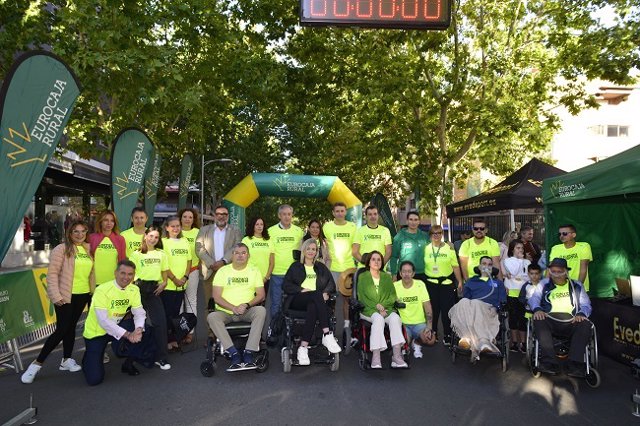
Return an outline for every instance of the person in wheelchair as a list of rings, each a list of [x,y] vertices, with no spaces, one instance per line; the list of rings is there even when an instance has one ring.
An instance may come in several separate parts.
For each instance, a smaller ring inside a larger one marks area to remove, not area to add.
[[[451,309],[449,314],[454,331],[460,337],[458,347],[471,350],[474,357],[479,353],[486,352],[500,354],[500,350],[493,342],[500,328],[500,323],[498,311],[507,300],[507,294],[504,284],[495,277],[498,273],[498,269],[493,267],[492,257],[482,256],[479,265],[473,269],[476,275],[465,282],[463,289],[463,298]]]
[[[341,349],[329,327],[329,313],[326,303],[335,289],[335,284],[331,272],[323,263],[318,261],[318,245],[315,239],[311,238],[304,241],[301,247],[300,261],[292,264],[285,275],[283,283],[283,290],[287,297],[283,306],[287,309],[306,311],[306,316],[300,345],[297,351],[297,358],[299,365],[310,365],[310,360],[308,352],[308,346],[313,336],[317,320],[323,332],[322,343],[332,354],[340,353]]]
[[[232,253],[232,262],[218,270],[213,280],[213,288],[212,292],[216,310],[208,315],[207,320],[210,328],[219,339],[231,358],[231,363],[227,371],[256,368],[254,354],[260,350],[260,339],[266,315],[266,309],[260,305],[265,299],[264,285],[261,273],[256,267],[248,264],[249,255],[247,246],[243,243],[238,243],[233,246]],[[231,322],[251,322],[251,329],[242,355],[236,347],[224,325]]]
[[[408,337],[412,342],[413,354],[415,358],[423,358],[422,345],[425,344],[431,346],[435,344],[435,334],[432,329],[433,317],[429,294],[423,281],[414,279],[415,273],[413,262],[408,261],[402,261],[398,269],[402,280],[394,282],[394,285],[399,302],[404,304],[406,307],[398,309],[399,314],[406,329]]]
[[[559,372],[553,340],[554,335],[570,338],[569,361],[567,374],[574,377],[585,378],[586,368],[584,360],[585,349],[589,342],[591,335],[591,323],[588,319],[592,310],[589,298],[582,284],[568,277],[569,268],[565,259],[555,257],[549,265],[549,272],[550,278],[543,286],[541,292],[535,292],[529,300],[529,304],[532,309],[534,329],[540,346],[541,355],[539,371],[554,375]]]
[[[363,306],[361,318],[371,323],[370,340],[370,347],[372,352],[371,369],[381,369],[381,352],[387,349],[387,345],[384,332],[385,322],[388,326],[393,353],[391,368],[409,368],[402,355],[402,347],[405,343],[401,318],[394,310],[397,297],[390,273],[382,272],[383,262],[383,255],[377,251],[372,251],[365,264],[367,270],[359,274],[357,296],[359,301]]]

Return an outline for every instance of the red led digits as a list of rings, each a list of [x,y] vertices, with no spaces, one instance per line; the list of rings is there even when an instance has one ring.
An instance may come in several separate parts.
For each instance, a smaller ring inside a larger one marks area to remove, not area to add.
[[[427,20],[436,20],[440,19],[441,13],[441,0],[425,0],[424,13],[424,18]],[[433,7],[429,8],[429,4],[433,6],[434,3],[437,3],[437,7]],[[429,14],[429,9],[431,9],[432,14]]]
[[[380,18],[387,19],[393,19],[395,15],[396,9],[396,4],[395,0],[380,0],[378,13]]]
[[[418,16],[418,9],[419,11],[418,1],[408,0],[402,2],[402,19],[416,19]]]
[[[348,0],[342,1],[338,0],[334,0],[333,11],[334,16],[337,17],[346,17],[349,15],[350,11],[350,1]]]
[[[373,0],[357,0],[356,15],[359,18],[371,18],[373,14]]]
[[[330,0],[311,0],[311,16],[324,17],[326,17],[327,13],[327,2]]]

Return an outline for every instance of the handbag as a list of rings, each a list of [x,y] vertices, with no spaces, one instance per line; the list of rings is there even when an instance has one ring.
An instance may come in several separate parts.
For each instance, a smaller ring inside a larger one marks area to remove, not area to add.
[[[117,357],[126,358],[130,358],[148,368],[152,368],[154,364],[157,348],[156,342],[154,336],[154,331],[151,325],[145,323],[145,331],[142,335],[142,340],[137,343],[132,343],[124,337],[118,340],[112,341],[112,350]],[[118,325],[130,332],[135,331],[135,324],[130,309]]]
[[[178,315],[178,316],[171,318],[171,322],[172,330],[175,336],[177,341],[180,342],[196,327],[197,323],[197,316],[193,313],[186,312],[186,299],[183,299],[183,312]]]

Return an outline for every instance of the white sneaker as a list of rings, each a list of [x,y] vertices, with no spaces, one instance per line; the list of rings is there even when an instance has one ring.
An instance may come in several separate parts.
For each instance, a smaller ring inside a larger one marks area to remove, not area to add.
[[[300,346],[299,347],[297,351],[297,358],[299,365],[305,366],[310,365],[310,360],[308,354],[308,347]]]
[[[329,332],[322,337],[322,344],[327,348],[330,353],[334,354],[339,353],[341,352],[341,348],[338,344],[332,332]]]
[[[413,355],[415,357],[413,358],[420,359],[423,357],[422,349],[421,345],[417,344],[414,340],[414,342],[412,342]]]
[[[103,360],[103,364],[106,364],[110,362],[110,358],[107,353],[104,353]]]
[[[164,370],[168,370],[171,369],[171,366],[166,360],[162,359],[160,360],[155,362],[155,366],[156,364],[160,369]]]
[[[68,358],[65,360],[63,359],[59,367],[59,370],[64,371],[77,372],[82,370],[81,366],[77,364],[77,362],[72,358]]]
[[[33,382],[36,376],[42,367],[42,366],[32,363],[23,374],[21,378],[22,383],[29,384]]]

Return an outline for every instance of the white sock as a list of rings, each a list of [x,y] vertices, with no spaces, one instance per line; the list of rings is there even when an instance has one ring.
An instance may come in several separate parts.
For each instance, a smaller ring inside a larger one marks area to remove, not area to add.
[[[350,327],[350,320],[344,320],[344,327],[346,328]]]

